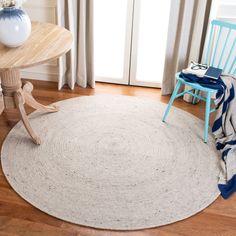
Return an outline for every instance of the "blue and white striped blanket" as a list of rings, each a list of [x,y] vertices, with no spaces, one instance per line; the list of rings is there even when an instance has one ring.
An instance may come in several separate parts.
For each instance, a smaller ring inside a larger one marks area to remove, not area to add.
[[[225,84],[224,93],[217,96],[216,103],[217,110],[216,111],[216,116],[212,131],[216,141],[216,147],[221,153],[220,167],[221,167],[218,186],[221,193],[222,197],[226,199],[232,194],[236,191],[236,78],[232,76],[223,75],[221,78]]]

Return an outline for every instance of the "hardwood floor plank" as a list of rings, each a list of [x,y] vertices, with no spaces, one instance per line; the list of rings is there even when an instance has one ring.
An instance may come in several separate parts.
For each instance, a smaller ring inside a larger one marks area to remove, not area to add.
[[[143,230],[133,231],[120,231],[100,230],[87,227],[77,226],[79,225],[74,225],[66,223],[62,223],[62,228],[72,229],[80,235],[87,236],[179,236],[184,235],[177,232],[171,232],[167,231],[167,232],[163,229],[159,228]]]
[[[0,236],[19,236],[16,234],[8,233],[4,232],[0,232]]]
[[[205,212],[207,213],[224,216],[235,218],[236,216],[236,194],[235,194],[230,197],[229,201],[222,198],[221,197],[216,200],[215,204],[213,204],[206,209]]]
[[[7,183],[0,166],[0,236],[67,236],[159,236],[209,236],[213,235],[232,236],[236,235],[236,194],[226,201],[220,197],[210,206],[199,214],[182,221],[153,229],[149,229],[136,231],[117,231],[99,230],[68,223],[50,216],[38,210],[29,204],[11,189],[10,185]],[[104,94],[118,94],[130,96],[135,96],[152,99],[166,103],[169,101],[169,96],[161,96],[161,92],[159,89],[107,84],[97,82],[96,89],[87,88],[85,89],[77,87],[72,91],[66,86],[60,91],[57,90],[57,84],[52,82],[32,81],[35,88],[33,94],[39,102],[47,105],[57,101],[80,96],[86,96]],[[7,134],[19,119],[15,109],[4,113],[0,117],[0,146],[1,146]],[[204,119],[204,104],[202,103],[196,105],[188,104],[181,99],[177,99],[174,105],[186,111],[191,113],[201,119]],[[27,112],[34,111],[27,107]],[[214,118],[212,115],[211,124]]]
[[[9,187],[10,188],[5,188],[1,187],[0,190],[0,201],[7,203],[5,204],[12,203],[20,205],[27,206],[28,204],[25,200],[20,197],[16,192]]]
[[[7,182],[5,177],[3,173],[0,171],[0,188],[10,188],[10,186],[8,182]]]
[[[52,226],[60,227],[62,225],[63,221],[61,219],[61,221],[35,208],[28,204],[24,205],[8,202],[7,205],[5,201],[0,201],[0,216],[7,216],[15,219],[24,220],[32,222],[40,222],[40,223]]]
[[[204,213],[206,212],[202,212],[186,220],[175,223],[168,226],[164,226],[159,229],[163,230],[162,229],[168,232],[174,233],[177,232],[181,234],[186,236],[190,235],[193,236],[202,235],[206,236],[211,235],[228,236],[235,235],[236,231],[236,219],[231,217],[223,217],[219,215]]]
[[[68,230],[50,226],[45,224],[32,222],[24,220],[21,220],[13,218],[7,217],[9,218],[4,217],[4,224],[1,223],[1,215],[0,217],[0,231],[1,233],[10,234],[21,236],[77,236],[77,233],[74,232],[68,229]]]

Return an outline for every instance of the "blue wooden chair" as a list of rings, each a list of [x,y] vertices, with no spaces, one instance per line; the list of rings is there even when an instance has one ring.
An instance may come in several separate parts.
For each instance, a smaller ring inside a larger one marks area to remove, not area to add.
[[[236,25],[234,24],[217,20],[213,20],[211,23],[211,27],[206,52],[204,56],[203,63],[209,65],[222,69],[224,73],[236,75]],[[212,95],[216,93],[216,90],[203,87],[196,83],[190,83],[179,77],[179,73],[177,73],[176,76],[177,83],[169,102],[166,110],[163,117],[163,122],[165,122],[171,107],[175,99],[184,95],[184,94],[188,94],[194,97],[194,103],[198,99],[202,100],[206,102],[205,113],[204,138],[204,142],[207,143],[208,137],[208,132],[210,113],[215,112],[215,107],[211,109],[211,105],[215,100],[211,101]],[[187,90],[178,94],[179,89],[183,85],[187,85],[191,88]],[[206,97],[201,96],[199,93],[201,91],[206,93]]]

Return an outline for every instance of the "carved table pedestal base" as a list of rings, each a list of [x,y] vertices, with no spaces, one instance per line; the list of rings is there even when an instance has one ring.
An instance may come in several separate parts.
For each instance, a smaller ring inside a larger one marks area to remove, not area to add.
[[[41,141],[39,137],[34,131],[30,124],[29,120],[24,107],[24,104],[26,104],[32,107],[32,108],[46,112],[54,112],[58,111],[58,107],[54,106],[45,106],[37,102],[32,95],[33,85],[29,82],[24,83],[23,86],[21,80],[20,75],[20,71],[17,69],[11,69],[13,70],[9,70],[1,71],[0,73],[2,90],[3,96],[4,108],[7,109],[16,108],[19,112],[23,123],[25,127],[32,139],[35,144],[41,144]]]

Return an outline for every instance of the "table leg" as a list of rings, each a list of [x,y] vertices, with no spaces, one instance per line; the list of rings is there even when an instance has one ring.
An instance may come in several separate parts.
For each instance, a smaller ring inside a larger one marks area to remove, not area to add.
[[[4,110],[4,107],[3,96],[0,91],[0,116]]]
[[[32,139],[35,144],[40,144],[41,142],[40,138],[38,137],[34,131],[31,126],[25,110],[24,105],[25,103],[34,108],[37,109],[47,112],[54,112],[58,111],[58,107],[54,106],[45,106],[37,102],[33,97],[31,93],[33,89],[33,85],[29,82],[26,82],[22,89],[22,85],[20,75],[20,71],[17,69],[10,69],[5,71],[1,71],[0,75],[3,94],[4,105],[6,109],[11,108],[17,108],[20,114],[22,120],[25,127]]]
[[[32,95],[33,86],[32,83],[28,82],[27,81],[23,87],[23,91],[25,102],[28,105],[35,109],[47,112],[56,112],[60,109],[55,105],[51,105],[47,106],[41,104],[36,101]]]
[[[24,106],[24,100],[23,93],[20,91],[18,91],[14,93],[14,98],[17,109],[18,109],[21,116],[21,118],[25,127],[32,139],[35,144],[41,144],[41,142],[40,138],[36,135],[29,122],[29,120],[26,113]]]

